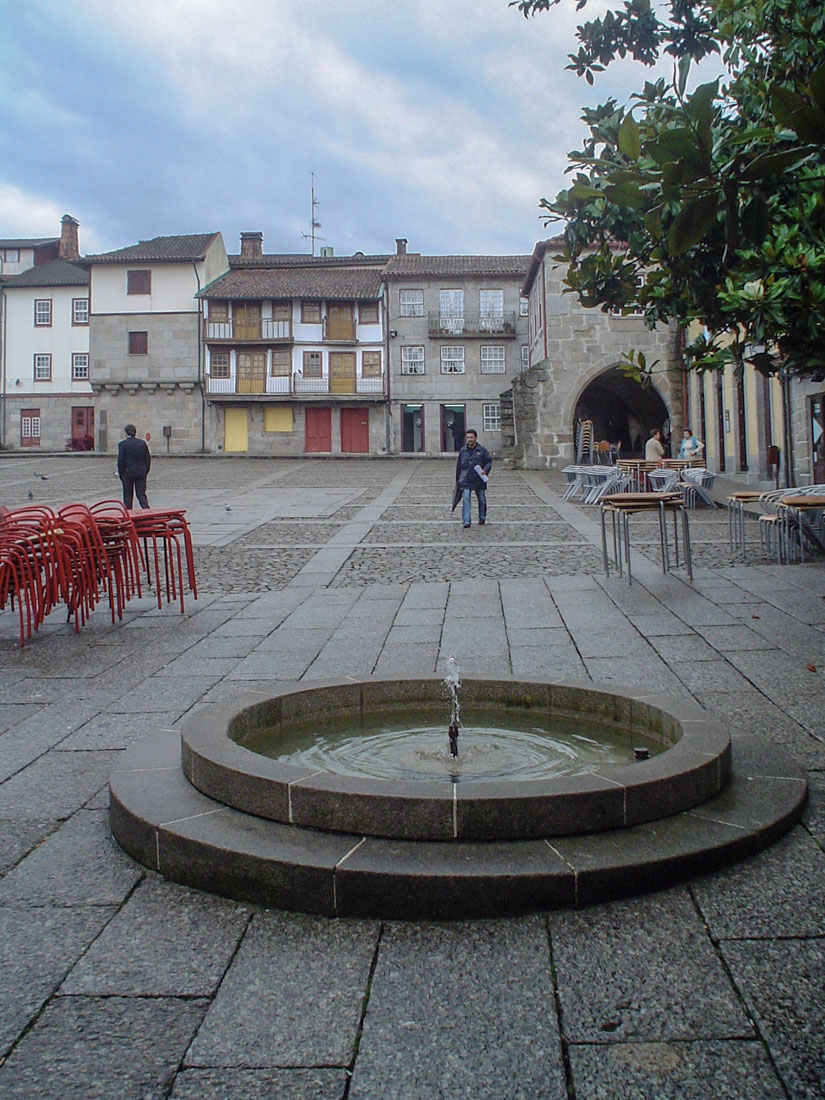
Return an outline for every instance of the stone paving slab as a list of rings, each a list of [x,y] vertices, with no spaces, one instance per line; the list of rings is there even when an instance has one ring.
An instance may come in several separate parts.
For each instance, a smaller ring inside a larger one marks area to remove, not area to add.
[[[543,919],[532,917],[519,922],[497,921],[450,926],[389,924],[385,927],[350,1092],[350,1100],[367,1100],[379,1096],[391,1100],[467,1097],[511,1098],[564,1097],[565,1088],[546,930]]]
[[[728,1041],[630,1043],[571,1045],[569,1055],[576,1100],[615,1100],[619,1097],[631,1097],[635,1100],[717,1100],[776,1100],[785,1093],[763,1044],[756,1040]]]
[[[193,1069],[184,1070],[177,1075],[170,1100],[240,1100],[326,1100],[341,1100],[345,1096],[349,1077],[342,1069],[296,1069],[292,1070],[272,1069]]]
[[[362,1003],[376,949],[380,926],[372,922],[330,921],[297,914],[286,914],[273,911],[256,915],[186,1057],[186,1066],[278,1067],[293,1066],[348,1066],[354,1056],[362,1010]]]
[[[743,1038],[754,1037],[754,1031],[722,963],[708,938],[687,890],[674,890],[644,899],[632,899],[573,913],[550,913],[549,928],[565,1030],[570,1042],[643,1041]]]
[[[0,1092],[4,1097],[25,1100],[46,1095],[66,1100],[87,1100],[91,1097],[139,1097],[143,1100],[161,1100],[166,1096],[185,1047],[203,1015],[206,1005],[204,1001],[167,998],[162,999],[59,997],[49,1003],[30,1032],[25,1035],[0,1070]]]

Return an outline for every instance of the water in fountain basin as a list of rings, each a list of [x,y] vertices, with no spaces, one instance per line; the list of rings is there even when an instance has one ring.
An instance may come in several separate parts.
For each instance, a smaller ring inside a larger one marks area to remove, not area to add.
[[[415,710],[368,714],[360,725],[350,718],[292,725],[289,729],[264,729],[244,739],[244,746],[278,761],[348,776],[391,780],[484,782],[543,779],[596,772],[605,766],[634,763],[634,747],[647,746],[652,757],[664,747],[636,731],[574,718],[553,720],[549,726],[537,724],[527,712],[518,717],[514,713],[474,708],[469,724],[462,724],[461,756],[452,758],[445,735],[443,712],[426,705]]]

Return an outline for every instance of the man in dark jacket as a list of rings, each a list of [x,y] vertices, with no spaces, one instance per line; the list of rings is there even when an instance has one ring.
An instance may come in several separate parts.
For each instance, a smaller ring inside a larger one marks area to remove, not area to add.
[[[478,521],[480,526],[486,522],[487,505],[486,498],[486,487],[492,464],[492,456],[477,440],[477,432],[471,429],[466,431],[465,442],[458,455],[456,470],[456,478],[457,488],[462,492],[462,516],[463,526],[468,529],[471,525],[471,495],[474,491],[478,499]]]
[[[131,509],[133,505],[133,495],[136,494],[141,508],[145,509],[150,508],[146,491],[146,479],[151,463],[151,457],[147,443],[143,440],[136,438],[136,427],[129,423],[125,427],[126,438],[119,443],[118,450],[117,471],[123,485],[123,501],[126,508]]]

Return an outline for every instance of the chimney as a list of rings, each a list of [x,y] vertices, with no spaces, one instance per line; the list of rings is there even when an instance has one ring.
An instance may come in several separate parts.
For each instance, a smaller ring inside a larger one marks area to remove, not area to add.
[[[320,251],[320,258],[334,258],[334,250],[333,246],[321,246]]]
[[[241,244],[241,260],[258,260],[262,259],[262,252],[263,232],[242,232],[240,236]]]
[[[74,261],[79,259],[78,221],[66,213],[61,220],[61,236],[58,248],[58,254],[59,258],[70,261]]]
[[[407,255],[407,246],[408,242],[407,239],[402,238],[398,238],[396,241],[396,254],[400,256],[401,255]]]

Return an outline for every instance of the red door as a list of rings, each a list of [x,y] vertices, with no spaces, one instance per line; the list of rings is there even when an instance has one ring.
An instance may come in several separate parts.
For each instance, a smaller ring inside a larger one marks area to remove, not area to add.
[[[369,407],[350,407],[341,409],[341,447],[342,453],[369,453]]]
[[[331,407],[325,407],[307,406],[305,413],[305,447],[306,453],[331,453]]]
[[[72,423],[72,444],[74,449],[90,451],[94,449],[94,407],[73,407],[71,411]]]

